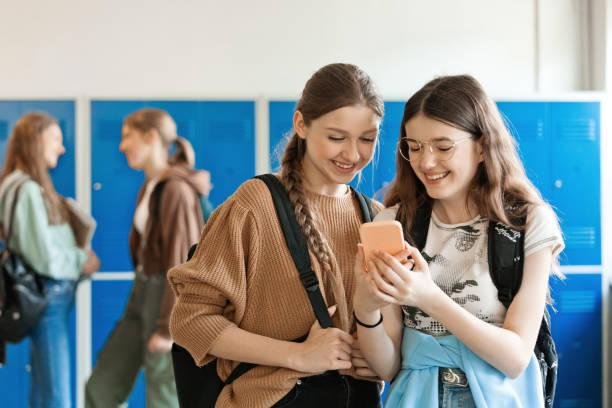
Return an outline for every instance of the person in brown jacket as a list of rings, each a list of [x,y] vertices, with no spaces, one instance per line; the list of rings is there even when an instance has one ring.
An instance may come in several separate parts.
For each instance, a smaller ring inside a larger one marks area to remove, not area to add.
[[[357,247],[361,214],[358,203],[347,185],[371,160],[376,146],[384,105],[369,76],[353,64],[331,64],[320,69],[307,82],[293,117],[293,132],[284,153],[279,178],[286,188],[307,241],[312,264],[334,323],[334,328],[320,329],[284,239],[269,190],[262,181],[255,179],[247,181],[213,213],[204,230],[196,252],[190,261],[170,270],[168,276],[177,297],[170,319],[170,331],[175,342],[188,350],[198,365],[204,365],[217,356],[217,371],[224,381],[237,362],[253,363],[258,366],[223,388],[216,402],[216,407],[377,407],[380,403],[378,382],[358,378],[371,373],[361,358],[354,332],[352,298],[355,282],[353,269]],[[308,338],[302,343],[290,341],[306,334]]]
[[[210,188],[209,173],[194,170],[194,152],[189,142],[177,136],[176,123],[166,111],[155,109],[142,109],[125,118],[119,149],[124,153],[131,168],[145,171],[146,179],[139,193],[129,243],[135,270],[134,285],[124,314],[99,354],[96,365],[86,387],[86,407],[115,407],[125,402],[132,388],[139,370],[144,366],[146,379],[147,407],[178,407],[170,353],[172,342],[168,328],[168,317],[175,299],[166,279],[166,271],[186,259],[189,246],[199,239],[203,224],[200,196],[207,196]],[[175,144],[175,154],[169,158],[168,150],[171,144]]]

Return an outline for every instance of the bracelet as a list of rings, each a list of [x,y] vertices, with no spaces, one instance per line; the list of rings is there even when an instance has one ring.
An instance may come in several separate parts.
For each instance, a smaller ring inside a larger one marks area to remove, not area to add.
[[[353,312],[353,316],[357,324],[363,327],[368,328],[374,328],[380,325],[383,321],[383,315],[381,311],[380,315],[380,318],[378,322],[372,325],[364,323],[358,319],[354,311]]]

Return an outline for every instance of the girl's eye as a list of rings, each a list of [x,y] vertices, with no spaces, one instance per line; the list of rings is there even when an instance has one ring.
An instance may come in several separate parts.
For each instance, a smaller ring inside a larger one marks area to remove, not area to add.
[[[375,142],[376,140],[376,138],[362,138],[361,140],[365,142],[370,144]]]
[[[327,137],[332,141],[343,141],[344,139],[344,137],[339,136],[335,136],[331,135]]]
[[[435,148],[439,151],[443,152],[447,152],[453,149],[454,145],[453,143],[440,143],[435,145]]]

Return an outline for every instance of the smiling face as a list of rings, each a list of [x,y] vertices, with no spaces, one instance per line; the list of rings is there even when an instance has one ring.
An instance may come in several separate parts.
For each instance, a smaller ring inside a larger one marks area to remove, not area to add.
[[[446,201],[454,203],[465,203],[468,191],[477,172],[479,163],[483,161],[482,150],[478,142],[474,141],[469,133],[437,120],[428,117],[423,114],[419,114],[407,121],[405,127],[406,137],[426,144],[418,155],[410,154],[410,165],[419,179],[424,185],[429,196],[435,200]],[[444,161],[439,158],[448,154],[438,154],[436,148],[428,144],[446,140],[451,142],[457,142],[453,149],[452,156]]]
[[[58,162],[59,157],[65,153],[65,149],[63,143],[63,136],[60,127],[55,123],[53,123],[42,132],[43,148],[43,157],[47,168],[51,169],[56,167]]]
[[[319,117],[306,125],[300,112],[296,111],[294,118],[294,128],[299,138],[306,140],[306,150],[302,164],[304,177],[311,189],[330,195],[339,189],[345,190],[344,184],[348,183],[354,178],[356,174],[368,164],[374,153],[381,118],[369,107],[360,105],[342,107]]]
[[[153,150],[152,144],[150,141],[151,137],[148,137],[142,132],[124,124],[122,131],[121,141],[119,147],[119,149],[126,157],[129,167],[136,170],[140,170],[144,169],[148,162]]]

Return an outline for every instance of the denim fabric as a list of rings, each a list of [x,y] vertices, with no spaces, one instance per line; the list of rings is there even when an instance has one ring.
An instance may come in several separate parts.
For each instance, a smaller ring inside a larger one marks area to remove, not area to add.
[[[381,407],[379,387],[376,382],[355,379],[349,376],[341,375],[334,371],[315,376],[302,378],[294,388],[284,397],[273,406],[276,408],[336,407],[341,408],[376,408]]]
[[[71,394],[70,369],[71,365],[68,339],[69,333],[69,315],[74,303],[75,282],[70,280],[55,280],[43,277],[43,283],[48,300],[48,304],[40,320],[30,333],[31,345],[31,357],[32,377],[30,397],[30,408],[62,408],[71,406]]]
[[[454,384],[448,384],[440,381],[439,388],[439,408],[476,408],[469,386]]]

